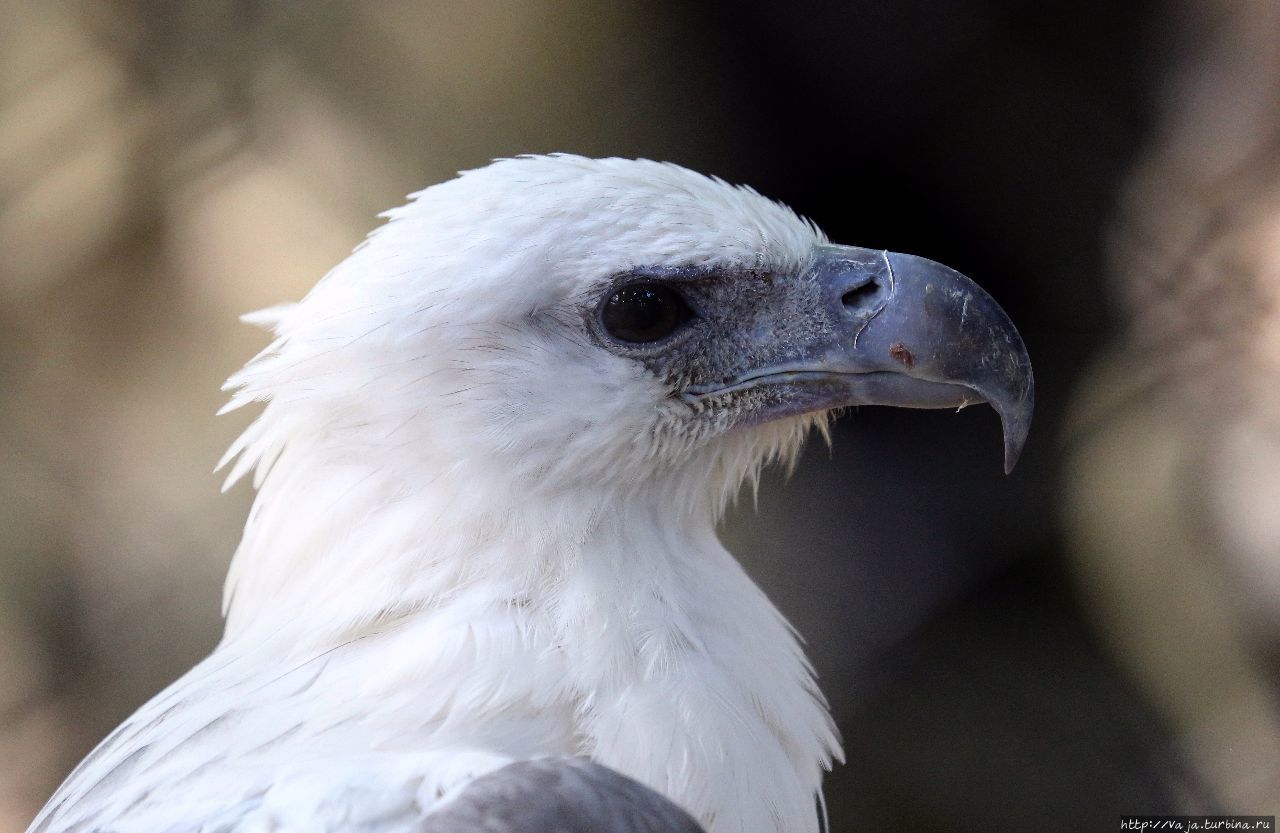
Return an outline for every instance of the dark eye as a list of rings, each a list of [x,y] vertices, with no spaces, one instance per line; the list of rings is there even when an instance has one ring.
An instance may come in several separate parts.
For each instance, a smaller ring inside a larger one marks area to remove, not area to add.
[[[617,290],[605,301],[601,313],[602,324],[608,333],[619,340],[636,343],[646,343],[660,340],[673,332],[693,316],[693,312],[678,292],[663,284],[644,283],[626,286]]]

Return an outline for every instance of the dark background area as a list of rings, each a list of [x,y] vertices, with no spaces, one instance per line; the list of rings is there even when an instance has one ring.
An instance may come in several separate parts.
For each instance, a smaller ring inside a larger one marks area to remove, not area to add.
[[[1114,830],[1122,813],[1275,813],[1280,807],[1276,674],[1280,549],[1277,449],[1276,295],[1280,261],[1275,174],[1280,20],[1269,2],[1028,3],[988,0],[822,3],[478,3],[227,0],[60,2],[4,0],[0,55],[0,490],[0,732],[0,830],[20,830],[58,780],[110,727],[211,648],[218,635],[217,591],[251,495],[243,486],[224,499],[208,470],[248,417],[214,418],[221,381],[263,344],[235,316],[301,294],[407,192],[502,155],[556,151],[661,158],[755,187],[816,221],[834,241],[926,255],[968,273],[1000,301],[1022,331],[1037,373],[1037,412],[1028,449],[1011,477],[1001,475],[998,419],[986,408],[950,413],[862,409],[841,418],[831,451],[816,441],[791,479],[775,473],[725,521],[725,540],[806,637],[846,741],[848,761],[827,780],[832,831]]]
[[[755,150],[741,177],[814,217],[834,239],[926,255],[978,277],[1021,326],[1037,370],[1036,429],[1021,466],[1009,480],[999,476],[997,420],[977,408],[960,416],[867,409],[842,421],[831,460],[819,446],[789,487],[784,513],[773,495],[763,496],[764,518],[738,521],[753,530],[739,546],[768,533],[768,547],[750,546],[753,558],[788,562],[775,574],[785,606],[811,640],[847,742],[849,763],[831,779],[828,796],[835,830],[945,830],[1106,829],[1124,812],[1175,806],[1182,775],[1169,761],[1168,729],[1098,643],[1078,607],[1067,573],[1056,509],[1062,422],[1072,387],[1115,327],[1104,284],[1103,233],[1116,208],[1116,191],[1150,131],[1153,114],[1153,4],[953,3],[883,4],[861,9],[810,8],[800,15],[765,2],[708,28],[725,27],[743,121]],[[815,552],[846,553],[846,560],[796,564]]]

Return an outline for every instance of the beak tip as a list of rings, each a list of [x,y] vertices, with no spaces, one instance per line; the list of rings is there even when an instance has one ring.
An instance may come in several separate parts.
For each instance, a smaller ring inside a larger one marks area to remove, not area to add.
[[[1015,466],[1020,455],[1021,449],[1015,447],[1011,444],[1006,444],[1004,463],[1004,474],[1007,475],[1011,474]]]
[[[1024,450],[1030,428],[1033,409],[1033,390],[1029,385],[1026,393],[1020,402],[1012,408],[1002,408],[998,409],[1002,424],[1004,436],[1004,473],[1007,475],[1011,473]]]

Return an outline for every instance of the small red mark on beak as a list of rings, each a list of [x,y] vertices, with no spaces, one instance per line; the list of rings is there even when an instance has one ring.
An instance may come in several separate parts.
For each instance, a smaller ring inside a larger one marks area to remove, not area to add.
[[[912,367],[914,363],[914,358],[912,354],[902,342],[894,342],[889,349],[889,354],[908,368]]]

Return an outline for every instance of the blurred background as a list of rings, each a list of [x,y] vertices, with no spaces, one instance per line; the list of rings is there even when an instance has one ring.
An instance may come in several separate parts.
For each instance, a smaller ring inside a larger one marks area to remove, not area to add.
[[[1039,408],[1029,447],[1012,477],[1002,476],[995,414],[859,410],[840,422],[832,452],[817,442],[788,483],[776,474],[726,521],[724,537],[806,637],[847,742],[848,762],[827,780],[832,831],[1113,830],[1121,813],[1280,813],[1280,5],[1271,0],[1030,3],[1007,0],[783,3],[311,0],[0,0],[0,676],[0,833],[21,830],[66,772],[111,727],[216,644],[220,582],[252,495],[244,484],[222,497],[211,467],[251,414],[215,418],[221,381],[266,343],[238,314],[300,296],[409,191],[506,154],[553,151],[663,158],[756,187],[817,221],[837,241],[922,254],[954,266],[987,286],[1021,327],[1037,370]]]

